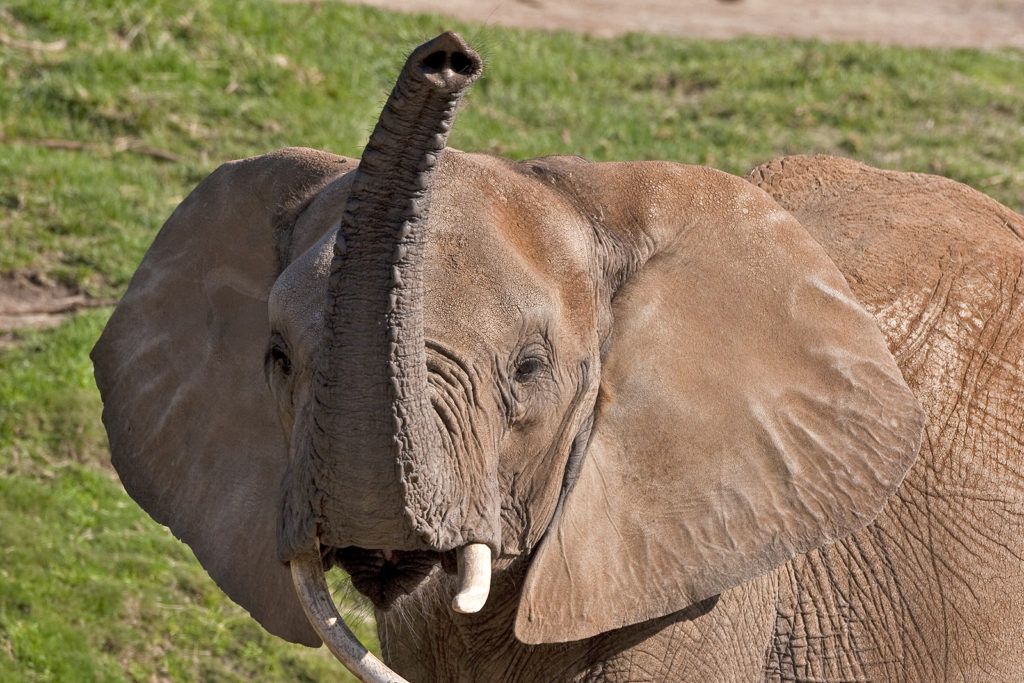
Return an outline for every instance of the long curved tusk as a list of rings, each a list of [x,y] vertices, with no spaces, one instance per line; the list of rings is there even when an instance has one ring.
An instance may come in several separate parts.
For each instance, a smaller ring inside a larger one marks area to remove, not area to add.
[[[458,569],[458,588],[451,605],[453,610],[460,613],[475,613],[482,609],[488,598],[491,580],[491,551],[487,545],[479,543],[472,543],[457,549]]]
[[[330,595],[318,553],[314,555],[293,559],[290,563],[293,582],[306,615],[313,627],[335,657],[360,680],[366,683],[409,683],[397,674],[366,649],[346,625],[339,613]]]

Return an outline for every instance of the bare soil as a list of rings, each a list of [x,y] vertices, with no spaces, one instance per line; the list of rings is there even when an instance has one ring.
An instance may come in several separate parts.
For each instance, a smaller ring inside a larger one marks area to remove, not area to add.
[[[727,39],[745,36],[762,36],[839,41],[858,41],[921,47],[1024,48],[1024,0],[444,0],[348,0],[352,4],[369,5],[390,10],[417,13],[437,13],[460,20],[513,27],[548,30],[566,29],[607,37],[632,32],[651,33],[685,37]]]
[[[0,276],[0,350],[19,341],[18,330],[29,328],[42,328],[56,326],[68,315],[83,309],[111,305],[115,302],[90,297],[84,293],[75,291],[62,284],[50,281],[32,273],[15,276]]]

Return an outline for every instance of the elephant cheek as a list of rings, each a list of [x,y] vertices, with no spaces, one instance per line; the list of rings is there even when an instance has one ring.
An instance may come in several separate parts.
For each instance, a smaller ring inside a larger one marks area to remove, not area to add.
[[[310,421],[309,411],[300,411],[292,431],[289,446],[289,462],[281,486],[281,514],[278,526],[278,556],[285,563],[309,552],[316,542],[320,519],[320,495],[314,483],[312,465],[308,456],[311,440],[308,426]]]
[[[580,363],[578,377],[570,378],[578,384],[564,411],[547,411],[548,423],[531,429],[520,443],[506,451],[502,458],[502,489],[509,491],[502,508],[504,551],[509,554],[522,554],[530,552],[537,545],[556,519],[563,503],[578,477],[589,443],[598,393],[598,383],[592,380],[595,374],[589,362]]]

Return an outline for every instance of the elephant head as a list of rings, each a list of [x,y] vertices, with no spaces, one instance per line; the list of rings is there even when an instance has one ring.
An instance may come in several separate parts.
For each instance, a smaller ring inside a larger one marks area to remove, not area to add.
[[[383,613],[396,601],[440,585],[457,611],[476,613],[488,599],[491,571],[513,577],[514,633],[524,644],[577,640],[684,609],[870,523],[917,455],[924,417],[871,318],[854,299],[842,276],[806,231],[760,189],[717,170],[666,163],[594,163],[564,156],[518,163],[444,148],[460,97],[481,71],[480,58],[449,32],[418,48],[407,61],[360,161],[298,148],[224,165],[199,185],[162,228],[93,353],[114,463],[132,497],[188,544],[221,587],[274,634],[313,645],[340,629],[322,581],[325,566],[340,565]],[[350,666],[364,654],[357,644],[331,645]]]

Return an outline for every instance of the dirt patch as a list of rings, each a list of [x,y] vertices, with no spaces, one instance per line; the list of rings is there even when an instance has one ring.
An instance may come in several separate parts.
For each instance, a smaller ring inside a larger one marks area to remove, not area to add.
[[[61,284],[46,279],[37,274],[32,273],[15,276],[0,276],[0,349],[19,342],[18,330],[54,327],[69,315],[84,309],[113,305],[114,301],[94,298]]]
[[[839,41],[859,41],[919,47],[963,47],[986,48],[1011,47],[1024,49],[1024,3],[1017,0],[739,0],[635,0],[627,3],[620,0],[445,0],[350,0],[350,4],[370,5],[384,9],[414,13],[437,13],[460,20],[523,28],[550,30],[567,29],[606,37],[636,32],[699,38],[727,39],[745,36],[762,36]]]

